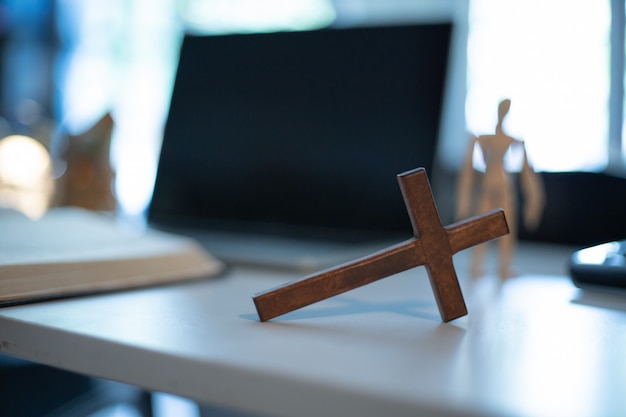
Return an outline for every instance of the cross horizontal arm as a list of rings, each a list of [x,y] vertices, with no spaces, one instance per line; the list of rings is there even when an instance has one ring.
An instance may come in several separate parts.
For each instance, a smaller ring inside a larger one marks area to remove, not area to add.
[[[253,298],[260,320],[266,321],[286,313],[364,285],[423,264],[425,260],[421,243],[418,239],[413,238],[363,258],[316,273],[255,295]]]
[[[508,234],[509,230],[503,209],[496,209],[486,213],[472,217],[445,227],[452,254],[471,247]]]

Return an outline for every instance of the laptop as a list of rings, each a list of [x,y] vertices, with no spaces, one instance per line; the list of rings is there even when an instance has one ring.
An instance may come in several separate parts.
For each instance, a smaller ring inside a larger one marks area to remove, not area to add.
[[[453,24],[448,22],[333,28],[303,31],[196,36],[189,34],[184,37],[162,145],[152,199],[147,216],[151,226],[196,237],[211,252],[227,262],[313,270],[355,258],[412,235],[412,229],[395,175],[422,166],[431,174],[440,128]]]

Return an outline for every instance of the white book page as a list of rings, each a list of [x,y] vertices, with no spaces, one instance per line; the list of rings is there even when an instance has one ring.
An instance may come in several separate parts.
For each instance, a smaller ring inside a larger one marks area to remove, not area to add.
[[[195,243],[189,239],[156,231],[132,232],[118,223],[115,219],[104,214],[91,212],[76,208],[54,208],[39,220],[35,221],[17,212],[10,210],[0,210],[0,266],[10,265],[67,262],[78,262],[151,257],[183,251]]]

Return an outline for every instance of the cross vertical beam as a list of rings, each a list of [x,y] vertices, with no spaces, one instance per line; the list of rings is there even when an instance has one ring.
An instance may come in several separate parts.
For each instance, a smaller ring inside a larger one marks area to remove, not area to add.
[[[456,252],[509,233],[503,210],[496,210],[454,224],[444,228],[440,221],[425,170],[419,168],[399,175],[398,180],[414,231],[414,237],[408,240],[354,261],[310,275],[253,296],[254,303],[261,321],[266,321],[286,313],[417,266],[425,264],[443,322],[451,321],[468,313],[454,268],[451,256]]]
[[[424,261],[442,320],[446,322],[467,314],[467,310],[452,260],[453,253],[449,241],[448,235],[441,223],[435,204],[430,186],[424,169],[418,169],[398,175],[398,180],[413,228],[414,236],[420,239],[424,254]]]

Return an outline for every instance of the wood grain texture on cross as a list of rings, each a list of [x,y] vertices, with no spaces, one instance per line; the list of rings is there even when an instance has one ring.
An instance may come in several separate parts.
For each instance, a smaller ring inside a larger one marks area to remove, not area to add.
[[[442,320],[447,322],[468,314],[452,260],[453,254],[470,247],[503,236],[509,232],[503,210],[499,209],[455,223],[446,227],[442,226],[435,204],[425,170],[420,168],[397,175],[398,179],[413,228],[414,236],[408,240],[354,261],[316,273],[255,295],[253,298],[260,320],[266,321],[292,311],[412,268],[425,264]]]

